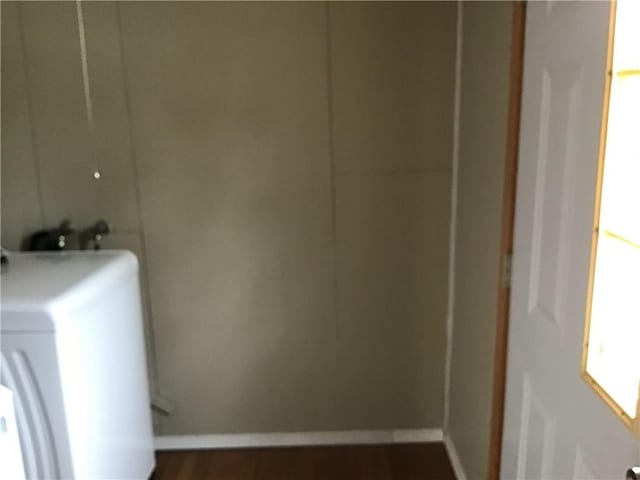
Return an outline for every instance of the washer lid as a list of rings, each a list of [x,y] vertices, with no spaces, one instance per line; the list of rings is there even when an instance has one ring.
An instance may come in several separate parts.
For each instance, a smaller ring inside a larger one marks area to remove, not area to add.
[[[86,303],[99,294],[104,295],[113,284],[124,277],[137,273],[137,259],[133,253],[126,251],[103,250],[97,251],[30,252],[10,253],[8,257],[8,263],[2,266],[0,281],[0,300],[2,315],[2,331],[29,330],[41,330],[50,331],[54,329],[52,316],[55,311],[68,311]]]

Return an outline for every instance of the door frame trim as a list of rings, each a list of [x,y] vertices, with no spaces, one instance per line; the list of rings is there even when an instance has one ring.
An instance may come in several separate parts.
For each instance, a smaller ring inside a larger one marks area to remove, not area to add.
[[[517,178],[523,74],[525,33],[526,5],[525,1],[513,1],[509,93],[508,101],[502,211],[500,253],[500,271],[504,272],[506,267],[505,263],[513,252],[513,245],[515,221],[516,187]],[[510,283],[501,282],[497,291],[497,310],[494,357],[494,368],[492,396],[489,451],[488,478],[492,480],[498,480],[500,472],[505,400],[507,357],[510,298]]]

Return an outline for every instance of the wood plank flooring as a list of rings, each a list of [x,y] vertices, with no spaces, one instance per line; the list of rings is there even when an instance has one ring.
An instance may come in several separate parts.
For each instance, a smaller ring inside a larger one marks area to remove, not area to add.
[[[415,444],[356,446],[237,449],[160,452],[156,454],[157,463],[154,480],[437,480],[454,480],[455,477],[444,447],[441,443]]]

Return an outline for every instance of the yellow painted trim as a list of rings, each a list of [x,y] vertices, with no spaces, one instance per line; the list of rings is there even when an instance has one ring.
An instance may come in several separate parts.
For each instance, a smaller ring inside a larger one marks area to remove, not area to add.
[[[605,83],[603,95],[600,140],[597,169],[596,194],[594,205],[592,236],[592,246],[591,250],[584,336],[581,369],[581,376],[585,381],[602,399],[616,415],[636,436],[640,439],[640,389],[638,395],[638,407],[635,419],[627,414],[624,410],[587,371],[587,364],[593,293],[595,276],[595,268],[598,239],[603,177],[608,125],[610,95],[611,89],[613,57],[615,34],[615,24],[617,1],[612,0],[610,4],[610,11],[608,45],[605,73]]]
[[[640,386],[639,384],[638,393],[638,398],[636,410],[636,416],[634,420],[633,421],[632,429],[634,432],[637,438],[640,439]]]
[[[619,77],[636,76],[640,76],[640,69],[631,69],[627,70],[620,70],[615,74]]]
[[[588,352],[592,304],[592,300],[594,285],[595,262],[597,250],[603,174],[608,122],[609,105],[611,86],[611,77],[610,73],[612,68],[615,25],[615,15],[617,2],[613,0],[610,5],[610,14],[607,57],[606,61],[605,76],[605,82],[603,100],[600,139],[596,183],[595,187],[596,191],[594,206],[592,236],[592,244],[590,257],[589,280],[587,294],[586,317],[583,344],[583,351],[581,367],[582,375],[590,377],[586,372]]]
[[[619,241],[626,244],[627,245],[637,249],[640,249],[640,244],[637,243],[631,240],[630,240],[623,236],[615,233],[608,230],[604,230],[602,234],[608,237]]]
[[[640,418],[637,414],[635,418],[633,418],[627,413],[588,372],[583,372],[582,377],[586,382],[604,401],[622,421],[625,425],[633,430],[635,426],[636,420]]]

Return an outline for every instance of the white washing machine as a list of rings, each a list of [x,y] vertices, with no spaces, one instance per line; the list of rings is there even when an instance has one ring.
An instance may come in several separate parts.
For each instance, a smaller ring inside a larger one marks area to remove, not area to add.
[[[88,252],[10,253],[1,273],[1,382],[12,391],[26,478],[31,479],[58,478],[89,479],[147,479],[154,470],[154,454],[138,275],[137,259],[132,253],[121,251]]]
[[[19,480],[25,480],[24,471],[14,410],[13,405],[13,397],[11,391],[3,385],[0,385],[0,478],[4,479]]]

